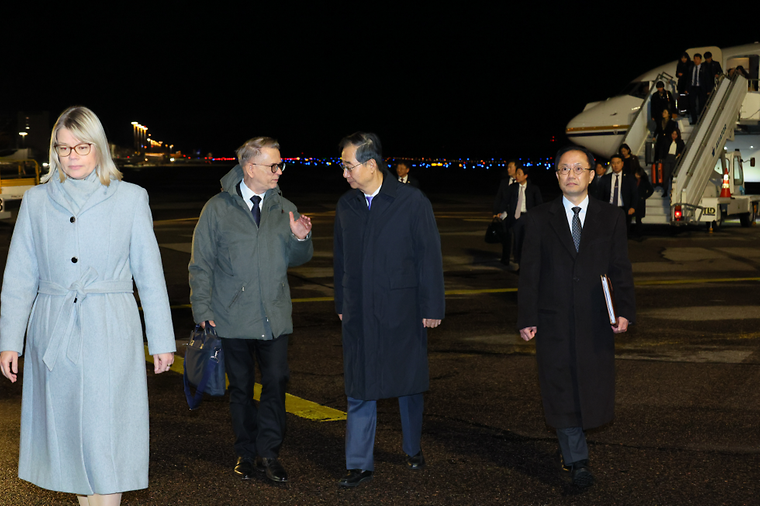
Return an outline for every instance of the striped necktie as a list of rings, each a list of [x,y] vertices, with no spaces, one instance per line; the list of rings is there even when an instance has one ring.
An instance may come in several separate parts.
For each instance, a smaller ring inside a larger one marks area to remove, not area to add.
[[[572,221],[572,236],[576,251],[578,251],[580,243],[581,237],[582,228],[581,223],[579,216],[581,209],[580,207],[573,207],[572,210],[574,214]]]

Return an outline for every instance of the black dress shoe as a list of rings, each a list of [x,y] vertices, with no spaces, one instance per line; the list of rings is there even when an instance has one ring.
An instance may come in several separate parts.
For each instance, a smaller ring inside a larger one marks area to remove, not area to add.
[[[407,456],[407,468],[413,470],[418,470],[423,468],[426,463],[421,450],[420,452],[413,456]]]
[[[568,466],[571,470],[572,484],[577,487],[583,489],[590,487],[594,484],[594,478],[588,466],[588,460],[584,460],[575,462]]]
[[[355,487],[362,483],[362,482],[371,480],[373,476],[373,471],[363,471],[360,469],[352,469],[347,471],[347,473],[344,477],[339,480],[339,486],[346,488]]]
[[[276,458],[271,459],[267,458],[257,457],[256,462],[256,468],[259,472],[266,473],[266,477],[273,482],[284,483],[288,481],[287,473],[283,467]]]
[[[244,457],[238,457],[236,464],[234,468],[234,472],[242,477],[242,479],[247,480],[251,478],[254,474],[254,464],[253,459]]]

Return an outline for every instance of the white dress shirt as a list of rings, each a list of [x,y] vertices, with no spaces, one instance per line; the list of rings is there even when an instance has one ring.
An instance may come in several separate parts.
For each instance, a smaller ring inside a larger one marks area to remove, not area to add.
[[[585,219],[587,211],[589,200],[588,194],[583,201],[577,206],[568,200],[567,198],[563,196],[562,201],[564,206],[569,228],[572,232],[572,221],[574,214],[572,207],[580,207],[579,217],[582,228],[585,224]]]
[[[251,199],[254,195],[258,195],[260,197],[259,206],[259,210],[263,209],[262,208],[264,196],[266,194],[257,194],[247,187],[247,186],[242,179],[239,184],[240,191],[243,199],[251,211],[253,207],[253,202]]]

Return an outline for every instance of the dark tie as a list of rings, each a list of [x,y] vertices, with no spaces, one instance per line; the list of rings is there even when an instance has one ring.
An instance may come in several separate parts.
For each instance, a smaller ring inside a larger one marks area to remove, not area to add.
[[[579,216],[581,209],[580,207],[573,207],[572,210],[574,213],[572,220],[572,236],[576,251],[578,251],[580,243],[582,230],[581,223]]]
[[[617,174],[616,173],[615,178],[614,193],[612,203],[613,206],[618,206],[619,204],[618,200],[619,188],[619,175]]]
[[[261,213],[259,205],[261,201],[261,197],[257,195],[253,195],[250,200],[253,202],[253,206],[251,210],[254,219],[258,227],[260,225]]]
[[[371,209],[371,204],[373,197],[371,196],[366,196],[365,194],[365,197],[367,201],[368,209]]]

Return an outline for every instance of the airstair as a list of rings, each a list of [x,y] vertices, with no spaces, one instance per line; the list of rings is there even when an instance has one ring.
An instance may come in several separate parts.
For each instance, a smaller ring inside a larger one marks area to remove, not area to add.
[[[673,171],[673,179],[669,195],[659,188],[647,199],[645,223],[670,224],[674,219],[674,209],[680,209],[679,221],[686,223],[704,220],[703,214],[705,210],[700,204],[710,184],[720,192],[721,175],[715,172],[715,166],[723,153],[726,142],[734,139],[734,134],[741,107],[748,90],[747,81],[741,74],[730,77],[722,77],[713,90],[697,124],[691,127],[686,119],[680,119],[679,124],[683,140],[686,144],[684,153]],[[644,153],[647,138],[640,141],[641,129],[636,129],[635,136],[628,143],[634,153]],[[636,118],[637,122],[641,116],[648,117],[644,112],[648,110],[652,94],[649,94]],[[730,198],[718,199],[719,204],[729,203]],[[712,190],[708,192],[710,197],[717,197],[717,193]]]

